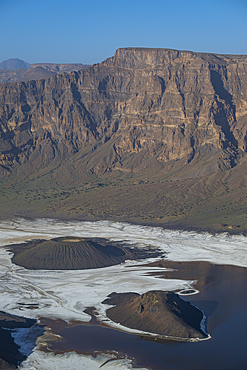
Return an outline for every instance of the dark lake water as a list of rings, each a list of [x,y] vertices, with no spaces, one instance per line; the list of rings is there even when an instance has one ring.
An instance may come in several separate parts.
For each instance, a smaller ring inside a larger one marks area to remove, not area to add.
[[[162,262],[163,266],[176,269],[176,271],[160,273],[160,278],[178,278],[198,280],[196,287],[201,293],[194,295],[184,296],[183,299],[188,300],[203,310],[208,317],[208,332],[213,337],[209,340],[193,343],[166,341],[159,343],[141,338],[135,335],[125,333],[99,325],[94,319],[90,324],[82,324],[68,325],[62,322],[55,322],[43,318],[43,322],[52,327],[53,331],[63,336],[63,341],[51,343],[50,348],[58,352],[69,351],[73,350],[85,354],[92,354],[96,351],[117,351],[121,354],[135,359],[135,365],[149,367],[154,370],[178,369],[203,370],[228,370],[247,370],[247,362],[247,268],[230,266],[214,265],[204,262],[188,262],[184,263],[168,262]]]

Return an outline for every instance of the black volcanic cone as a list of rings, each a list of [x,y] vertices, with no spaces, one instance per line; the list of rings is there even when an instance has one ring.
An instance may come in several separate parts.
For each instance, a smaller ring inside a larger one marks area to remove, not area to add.
[[[141,295],[134,293],[112,293],[102,304],[116,305],[106,311],[107,315],[111,320],[129,328],[136,329],[162,336],[171,337],[184,340],[197,339],[202,339],[207,338],[207,334],[203,332],[200,326],[204,314],[197,308],[188,302],[183,300],[176,294],[172,292],[156,291],[150,291]]]
[[[22,247],[16,246],[10,249],[15,253],[12,259],[14,263],[29,269],[42,269],[53,270],[58,269],[62,270],[81,269],[88,269],[104,267],[122,263],[126,258],[130,258],[128,251],[123,248],[110,245],[102,245],[95,241],[85,238],[86,239],[71,237],[63,237],[44,241],[29,242]]]

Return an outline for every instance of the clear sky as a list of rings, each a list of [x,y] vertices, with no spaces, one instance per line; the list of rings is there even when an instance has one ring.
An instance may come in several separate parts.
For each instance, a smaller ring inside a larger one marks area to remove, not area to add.
[[[79,62],[85,64],[91,64],[99,62],[113,55],[116,49],[120,47],[144,47],[167,48],[205,52],[236,54],[247,54],[247,0],[86,0],[0,0],[0,62],[10,58],[18,58],[30,63],[46,62],[61,63],[70,63]]]

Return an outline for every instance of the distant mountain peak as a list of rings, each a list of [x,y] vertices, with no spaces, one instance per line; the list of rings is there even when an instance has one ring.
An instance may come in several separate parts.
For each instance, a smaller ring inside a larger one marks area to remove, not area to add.
[[[0,63],[0,69],[9,70],[22,69],[26,69],[30,68],[30,64],[24,61],[17,58],[13,58],[4,61]]]

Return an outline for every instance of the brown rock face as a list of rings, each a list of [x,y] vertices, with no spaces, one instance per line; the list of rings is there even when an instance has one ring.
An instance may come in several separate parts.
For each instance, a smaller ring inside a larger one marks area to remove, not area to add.
[[[104,62],[71,74],[57,75],[45,80],[0,85],[0,154],[1,174],[7,174],[15,168],[22,174],[34,173],[43,168],[47,170],[56,168],[74,155],[73,161],[78,167],[92,173],[102,173],[116,169],[131,171],[144,171],[150,164],[150,157],[153,165],[158,172],[167,162],[182,160],[182,167],[194,160],[200,160],[209,154],[214,160],[202,171],[215,172],[220,167],[231,168],[237,164],[240,157],[246,155],[247,133],[247,56],[239,56],[204,54],[163,49],[149,49],[127,48],[117,50],[114,57],[108,59]]]
[[[122,294],[112,293],[103,303],[116,306],[107,310],[107,315],[110,319],[127,327],[163,336],[175,337],[178,339],[205,338],[208,336],[200,329],[200,324],[203,318],[202,312],[188,302],[183,301],[178,295],[172,292],[154,291],[150,291],[141,295],[134,293],[128,293]]]

